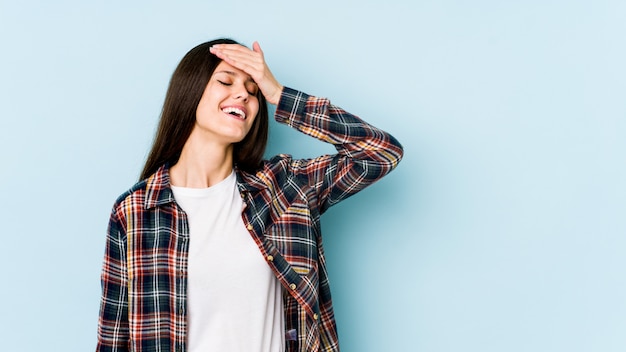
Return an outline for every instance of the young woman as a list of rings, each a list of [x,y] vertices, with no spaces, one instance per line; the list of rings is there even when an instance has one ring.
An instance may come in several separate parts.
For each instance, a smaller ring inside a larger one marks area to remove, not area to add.
[[[338,351],[339,347],[320,232],[320,217],[329,207],[350,196],[389,173],[399,162],[403,153],[401,145],[390,135],[322,99],[282,86],[268,69],[258,42],[251,50],[231,40],[222,39],[200,44],[187,53],[174,72],[166,96],[156,137],[139,182],[118,198],[113,208],[108,229],[102,278],[102,293],[97,351],[225,351],[266,352],[289,351]],[[268,113],[266,101],[277,106],[275,119],[311,136],[335,146],[338,153],[301,161],[282,154],[267,160],[262,159],[268,135]]]

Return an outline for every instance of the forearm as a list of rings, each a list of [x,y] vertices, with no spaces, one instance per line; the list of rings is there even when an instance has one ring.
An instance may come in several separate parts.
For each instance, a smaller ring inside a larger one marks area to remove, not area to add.
[[[389,134],[367,123],[361,119],[330,103],[328,99],[314,97],[285,87],[278,105],[275,117],[278,122],[286,124],[309,136],[334,145],[338,152],[334,155],[324,155],[316,158],[303,160],[292,160],[289,170],[301,180],[306,180],[309,186],[315,190],[316,197],[315,201],[321,212],[372,184],[387,174],[397,166],[403,155],[403,149],[399,142]]]
[[[367,123],[358,117],[336,106],[332,105],[328,99],[314,97],[298,91],[285,87],[278,104],[275,117],[278,122],[286,124],[305,134],[334,145],[340,154],[356,159],[376,163],[383,167],[383,172],[387,173],[397,166],[403,155],[403,149],[400,143],[388,133]]]

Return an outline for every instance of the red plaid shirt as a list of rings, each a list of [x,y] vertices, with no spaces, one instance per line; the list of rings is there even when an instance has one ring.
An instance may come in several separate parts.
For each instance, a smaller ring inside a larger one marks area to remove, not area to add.
[[[253,174],[236,169],[237,183],[246,207],[242,213],[243,220],[256,244],[285,290],[286,351],[338,351],[339,347],[320,230],[320,217],[329,207],[361,190],[390,172],[399,162],[403,154],[403,148],[392,136],[333,105],[326,99],[313,97],[285,87],[276,111],[275,119],[304,133],[336,146],[338,153],[305,160],[293,159],[287,155],[279,155],[264,162],[260,170]],[[97,351],[186,351],[186,319],[187,259],[189,244],[189,230],[186,215],[176,203],[170,188],[168,167],[163,165],[152,177],[138,183],[119,197],[113,208],[108,229],[102,276],[102,296],[99,320]]]

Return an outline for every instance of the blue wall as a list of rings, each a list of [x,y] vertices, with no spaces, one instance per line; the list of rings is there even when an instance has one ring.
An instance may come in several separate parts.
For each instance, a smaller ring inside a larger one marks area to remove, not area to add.
[[[398,1],[222,1],[185,1],[182,6],[163,1],[107,2],[0,0],[0,131],[1,171],[0,336],[3,351],[88,351],[94,348],[99,294],[99,275],[108,216],[113,200],[136,180],[149,146],[169,78],[182,55],[194,45],[217,36],[229,36],[248,44],[260,40],[276,76],[286,85],[325,97],[395,135],[407,148],[400,167],[380,183],[341,204],[324,217],[325,241],[343,351],[623,351],[626,347],[626,85],[626,3],[622,1]],[[274,123],[270,151],[309,156],[330,151],[329,147]]]

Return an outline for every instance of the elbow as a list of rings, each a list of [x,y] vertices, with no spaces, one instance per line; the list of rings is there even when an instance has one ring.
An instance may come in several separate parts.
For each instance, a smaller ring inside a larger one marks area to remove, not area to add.
[[[363,174],[369,180],[374,181],[379,179],[386,175],[396,168],[404,156],[404,149],[400,142],[394,137],[388,134],[384,134],[384,144],[380,145],[380,147],[370,153],[364,165]]]
[[[384,146],[378,150],[377,165],[376,169],[379,174],[378,177],[381,177],[387,174],[397,167],[400,162],[403,158],[404,154],[404,149],[400,142],[394,137],[386,133]]]
[[[404,156],[404,148],[398,140],[394,137],[390,135],[389,136],[389,141],[390,145],[389,152],[392,156],[390,161],[391,161],[392,166],[390,171],[396,168],[397,166],[403,158]]]

